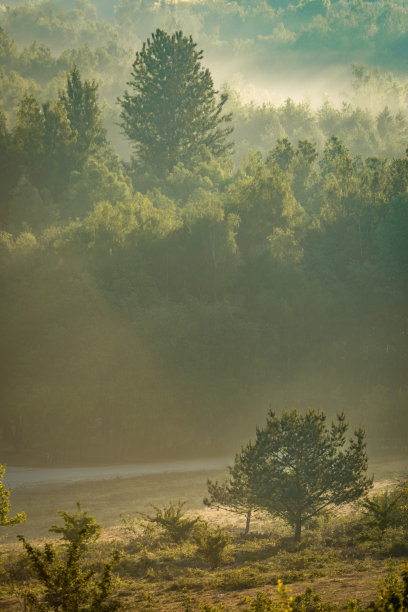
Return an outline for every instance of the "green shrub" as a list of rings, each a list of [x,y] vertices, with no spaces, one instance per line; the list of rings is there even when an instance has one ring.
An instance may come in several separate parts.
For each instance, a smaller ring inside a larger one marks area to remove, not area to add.
[[[264,592],[258,592],[254,599],[250,598],[245,598],[245,601],[250,605],[244,612],[269,612],[277,609],[277,602]]]
[[[62,553],[58,551],[53,544],[47,543],[42,551],[28,543],[23,536],[18,536],[24,547],[29,559],[31,571],[41,584],[42,588],[41,592],[27,591],[25,595],[25,604],[27,609],[40,612],[51,610],[62,612],[77,612],[81,611],[96,612],[110,612],[116,610],[120,607],[119,602],[110,598],[113,587],[112,571],[113,565],[118,561],[119,553],[114,553],[110,561],[104,564],[100,577],[96,578],[94,570],[84,568],[81,562],[82,558],[90,539],[91,526],[88,525],[81,530],[73,540],[63,547]]]
[[[378,588],[377,599],[375,605],[375,610],[379,612],[401,611],[402,612],[408,610],[408,563],[404,562],[400,577],[395,571],[390,571],[384,580],[380,581]]]
[[[210,566],[212,570],[218,568],[221,564],[230,559],[227,559],[225,550],[229,543],[230,539],[224,530],[219,527],[215,529],[210,529],[207,523],[203,523],[195,530],[195,541],[197,545],[197,552],[199,557]]]
[[[293,598],[282,580],[278,580],[276,593],[269,595],[264,592],[258,592],[255,598],[246,597],[245,600],[248,605],[244,612],[330,612],[337,607],[327,603],[323,603],[320,595],[314,593],[310,587],[306,588],[304,593]]]
[[[336,610],[337,606],[322,601],[321,595],[313,593],[312,587],[307,587],[304,593],[300,595],[294,597],[291,603],[291,608],[292,612],[329,612],[332,610]]]
[[[392,539],[392,542],[389,551],[390,555],[397,557],[408,557],[408,541],[405,533],[402,535],[398,535]]]
[[[363,523],[370,530],[362,536],[370,539],[382,539],[387,529],[397,527],[408,528],[408,487],[406,481],[388,491],[378,493],[362,501],[360,505],[363,510]]]
[[[276,594],[271,594],[271,596],[264,592],[258,592],[255,598],[246,597],[244,598],[248,606],[245,610],[245,612],[264,612],[281,611],[288,612],[292,610],[292,603],[293,599],[289,594],[286,587],[282,581],[283,580],[278,580]]]
[[[90,542],[97,540],[101,533],[102,528],[87,511],[82,511],[80,502],[76,502],[77,512],[73,513],[69,513],[64,511],[58,511],[57,513],[63,520],[64,526],[52,525],[49,530],[50,532],[60,534],[63,540],[71,543],[77,541],[80,533],[84,534],[81,545],[83,546]]]
[[[175,543],[179,545],[186,541],[190,538],[199,518],[197,517],[193,519],[187,518],[183,512],[182,509],[186,502],[178,501],[176,505],[170,502],[168,506],[161,508],[152,505],[152,506],[156,513],[154,516],[143,515],[146,521],[147,521],[162,528],[168,537]]]

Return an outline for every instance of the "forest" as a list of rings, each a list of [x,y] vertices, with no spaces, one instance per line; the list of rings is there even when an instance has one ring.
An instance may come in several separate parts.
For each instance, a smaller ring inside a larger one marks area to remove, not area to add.
[[[408,0],[0,0],[0,172],[1,394],[0,411],[0,610],[6,612],[111,612],[115,610],[201,612],[407,612],[408,606],[408,429],[408,64]]]
[[[353,426],[365,425],[369,451],[379,456],[407,452],[407,346],[408,134],[406,57],[408,18],[406,1],[304,0],[297,2],[129,2],[41,0],[0,5],[0,160],[2,324],[2,393],[0,428],[4,461],[61,464],[165,459],[175,457],[229,456],[249,437],[267,409],[323,409],[331,416],[344,410]],[[142,164],[126,106],[135,55],[155,30],[191,36],[213,86],[213,122],[226,118],[217,146],[202,138],[193,153],[188,149],[161,172],[153,167],[161,152],[148,141],[152,164]],[[307,98],[311,89],[322,92],[320,100]]]

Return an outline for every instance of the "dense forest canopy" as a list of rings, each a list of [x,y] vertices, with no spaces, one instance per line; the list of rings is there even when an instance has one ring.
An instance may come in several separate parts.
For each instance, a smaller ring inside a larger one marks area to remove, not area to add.
[[[269,403],[276,409],[313,406],[333,414],[344,409],[353,425],[364,423],[370,447],[378,453],[407,451],[407,406],[408,140],[408,1],[318,0],[254,2],[86,1],[43,0],[28,3],[10,2],[0,5],[0,223],[2,303],[2,400],[0,408],[0,437],[9,456],[49,462],[129,460],[229,453],[250,436]],[[129,83],[136,52],[158,27],[170,35],[182,29],[203,51],[202,64],[214,75],[214,103],[232,118],[234,150],[214,151],[203,142],[192,158],[181,158],[159,175],[138,164],[120,125],[121,104]],[[312,90],[320,92],[313,100],[306,97]]]

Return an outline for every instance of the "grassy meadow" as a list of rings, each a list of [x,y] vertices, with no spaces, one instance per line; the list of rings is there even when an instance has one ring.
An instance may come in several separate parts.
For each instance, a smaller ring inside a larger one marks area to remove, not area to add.
[[[31,576],[26,556],[16,538],[16,533],[23,533],[31,543],[43,547],[45,542],[60,539],[47,531],[51,524],[62,523],[55,513],[60,509],[75,513],[76,500],[103,526],[102,535],[98,541],[89,544],[84,559],[84,567],[99,568],[114,550],[121,550],[121,556],[114,570],[113,592],[124,610],[209,610],[270,610],[274,609],[319,610],[365,609],[376,600],[380,581],[393,572],[399,571],[408,554],[407,532],[402,528],[388,528],[381,537],[367,526],[367,520],[358,506],[348,506],[313,521],[306,527],[300,543],[294,543],[292,531],[286,524],[261,513],[254,514],[249,535],[244,537],[245,516],[203,507],[207,478],[223,479],[225,471],[170,473],[99,481],[17,487],[11,495],[13,513],[24,509],[27,514],[27,522],[3,530],[1,545],[0,609],[6,611],[28,610],[24,603],[24,590],[38,586]],[[223,552],[219,567],[212,569],[199,553],[193,539],[179,544],[174,543],[162,529],[147,524],[139,513],[155,515],[151,504],[161,509],[171,501],[186,500],[185,511],[188,517],[199,517],[213,529],[219,527],[227,534],[228,544]],[[390,489],[404,478],[408,471],[407,460],[397,459],[384,462],[378,461],[370,463],[370,472],[375,474],[374,494]],[[288,599],[303,594],[303,598],[295,609]],[[268,603],[260,599],[267,596],[274,604]],[[279,581],[287,588],[287,595]],[[314,601],[316,593],[321,599]]]

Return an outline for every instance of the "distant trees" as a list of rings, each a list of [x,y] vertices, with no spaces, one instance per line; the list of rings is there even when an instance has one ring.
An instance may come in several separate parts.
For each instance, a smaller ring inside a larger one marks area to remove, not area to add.
[[[97,97],[97,84],[88,80],[82,81],[78,68],[75,66],[67,73],[66,86],[59,94],[56,100],[40,104],[34,94],[26,94],[21,100],[16,113],[16,125],[11,136],[21,169],[37,188],[47,187],[52,189],[53,194],[60,192],[66,187],[66,183],[72,170],[79,170],[90,155],[99,153],[106,143],[106,132],[101,121]]]
[[[89,154],[96,153],[106,144],[106,131],[101,120],[101,112],[98,103],[98,98],[97,94],[98,86],[96,82],[87,80],[82,81],[78,67],[75,65],[67,75],[66,87],[60,94],[60,98],[66,113],[75,143],[76,162],[76,166],[85,160]]]
[[[0,142],[2,150],[0,157],[0,166],[3,171],[0,186],[2,190],[0,201],[4,200],[3,211],[4,220],[10,229],[20,229],[25,222],[31,229],[37,230],[54,221],[59,217],[78,216],[90,207],[89,200],[98,195],[98,200],[108,197],[114,192],[120,193],[118,199],[126,200],[126,184],[117,159],[108,145],[99,107],[96,82],[82,79],[78,69],[75,65],[66,75],[66,85],[55,99],[40,103],[35,94],[31,92],[23,95],[16,109],[15,126],[8,132],[5,117],[0,112]],[[81,187],[84,182],[88,183],[87,187],[91,197],[81,197]],[[82,181],[78,180],[78,174],[82,174]]]
[[[27,453],[43,453],[51,462],[80,453],[89,460],[97,453],[136,460],[146,453],[168,455],[223,452],[246,432],[254,415],[250,407],[268,394],[272,401],[330,403],[334,411],[351,402],[359,418],[366,418],[368,436],[379,447],[390,439],[403,451],[408,388],[405,375],[406,347],[407,238],[408,124],[397,99],[369,111],[357,100],[338,108],[327,102],[319,109],[289,100],[278,106],[243,103],[235,92],[219,98],[192,38],[158,31],[137,55],[129,92],[115,111],[108,105],[124,88],[128,59],[120,38],[102,47],[82,45],[57,55],[40,41],[22,50],[3,29],[0,33],[0,230],[3,336],[3,439],[8,448]],[[103,116],[111,135],[122,111],[130,140],[135,144],[137,164],[120,163],[106,139],[96,82],[106,103]],[[208,500],[247,514],[252,507],[234,494],[245,481],[235,470],[226,483],[214,483]],[[36,6],[26,5],[3,14],[1,23],[16,37],[10,18],[33,20],[57,40],[63,28]],[[369,87],[397,92],[402,103],[407,84],[380,72]],[[233,113],[236,160],[243,160],[237,172],[228,154],[229,113]],[[243,5],[228,8],[243,24],[252,9]],[[161,7],[145,10],[130,1],[134,15],[156,15]],[[202,2],[193,9],[214,14],[225,8]],[[267,35],[252,46],[273,44]],[[86,16],[78,27],[96,25]],[[67,20],[68,31],[73,34],[74,20]],[[228,441],[220,423],[228,424]],[[121,417],[113,420],[114,405]],[[135,363],[142,374],[134,377]],[[124,350],[123,366],[117,355]]]
[[[233,129],[227,125],[231,120],[231,114],[223,114],[223,108],[228,96],[223,93],[218,100],[210,72],[201,65],[203,51],[198,51],[192,37],[185,36],[179,31],[171,35],[162,30],[158,29],[143,46],[141,51],[136,53],[136,58],[133,64],[132,79],[128,84],[133,91],[126,91],[120,102],[122,108],[121,117],[123,130],[134,145],[138,163],[161,177],[173,169],[180,162],[190,167],[204,148],[217,157],[232,149],[227,137]]]
[[[345,435],[348,427],[344,414],[340,414],[330,428],[326,428],[326,417],[323,413],[310,409],[303,415],[296,411],[284,412],[280,419],[272,409],[268,413],[266,425],[258,429],[255,442],[245,449],[252,449],[244,454],[249,462],[245,465],[245,486],[239,490],[237,486],[243,479],[233,478],[222,487],[209,483],[209,492],[214,502],[225,500],[223,505],[232,507],[236,497],[244,505],[250,501],[252,507],[262,509],[285,520],[295,528],[294,537],[297,542],[301,539],[302,526],[311,518],[318,515],[328,506],[336,506],[356,500],[372,486],[372,480],[366,476],[367,458],[365,447],[365,432],[361,429],[357,430],[347,446]],[[242,469],[242,455],[238,454],[231,472],[239,474]],[[223,492],[229,493],[230,497],[222,496]]]

